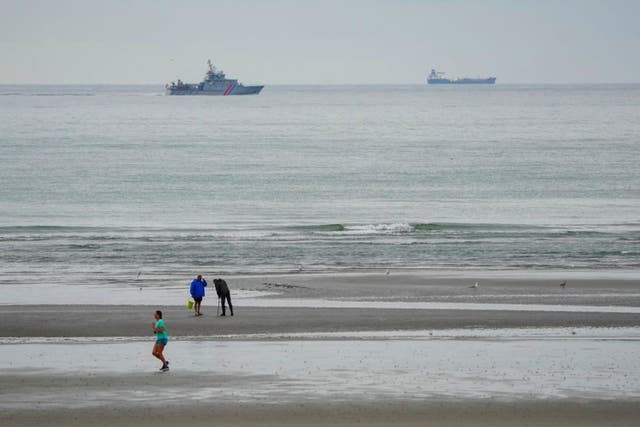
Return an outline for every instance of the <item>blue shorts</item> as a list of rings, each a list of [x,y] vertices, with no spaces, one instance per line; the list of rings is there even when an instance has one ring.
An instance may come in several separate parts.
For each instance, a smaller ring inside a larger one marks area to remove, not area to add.
[[[168,339],[166,338],[156,339],[156,344],[167,345],[168,341]]]

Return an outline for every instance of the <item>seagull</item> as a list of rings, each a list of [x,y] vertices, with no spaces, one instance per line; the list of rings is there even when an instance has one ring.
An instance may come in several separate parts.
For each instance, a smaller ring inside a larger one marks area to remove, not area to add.
[[[472,285],[468,287],[470,288],[477,289],[479,285],[478,286],[478,282],[476,282]]]
[[[141,271],[139,271],[137,275],[136,279],[140,279],[139,278],[141,274]]]
[[[567,283],[568,282],[564,281],[560,283],[559,286],[563,288],[565,288]]]
[[[298,271],[301,272],[303,271],[303,269],[302,265],[298,265]]]
[[[388,269],[387,268],[385,274],[388,276],[390,274],[390,270]]]

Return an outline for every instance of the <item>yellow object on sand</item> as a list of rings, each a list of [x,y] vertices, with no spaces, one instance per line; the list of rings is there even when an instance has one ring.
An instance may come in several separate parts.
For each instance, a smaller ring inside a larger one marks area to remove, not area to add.
[[[193,309],[194,303],[192,300],[188,300],[187,304],[187,308],[190,310]]]

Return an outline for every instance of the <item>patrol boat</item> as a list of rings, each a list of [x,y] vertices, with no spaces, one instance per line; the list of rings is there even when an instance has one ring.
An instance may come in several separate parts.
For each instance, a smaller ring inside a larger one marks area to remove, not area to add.
[[[166,90],[166,95],[219,95],[223,96],[232,95],[247,95],[260,93],[264,86],[245,86],[239,83],[237,79],[227,79],[223,71],[215,68],[210,60],[208,62],[209,69],[206,73],[203,81],[199,83],[183,83],[180,79],[165,86]]]
[[[438,72],[433,68],[427,79],[427,84],[495,84],[496,77],[481,78],[464,78],[450,79],[445,77],[443,72]]]

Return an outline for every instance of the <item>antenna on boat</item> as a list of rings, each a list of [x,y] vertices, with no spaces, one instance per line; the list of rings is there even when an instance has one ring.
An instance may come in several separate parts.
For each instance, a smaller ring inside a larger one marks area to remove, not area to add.
[[[209,67],[209,70],[212,72],[214,72],[214,68],[212,63],[210,59],[208,59],[207,63]]]

